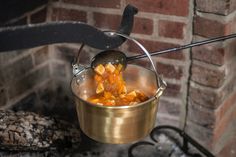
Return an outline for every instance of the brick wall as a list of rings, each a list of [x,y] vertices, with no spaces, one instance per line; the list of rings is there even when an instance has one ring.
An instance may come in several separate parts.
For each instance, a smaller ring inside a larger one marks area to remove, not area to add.
[[[228,148],[223,148],[225,144],[230,142],[235,135],[236,129],[234,126],[233,121],[235,121],[236,105],[236,90],[235,86],[236,82],[236,77],[235,73],[236,67],[235,61],[236,61],[236,40],[227,40],[229,41],[215,43],[210,45],[206,45],[198,47],[192,49],[192,55],[191,78],[189,89],[189,102],[188,123],[187,127],[188,133],[194,137],[200,142],[215,152],[215,154]],[[206,1],[200,0],[196,0],[196,11],[194,17],[193,41],[197,41],[219,36],[231,34],[236,32],[235,22],[236,24],[236,15],[235,8],[236,2],[231,0],[232,1],[210,0]],[[235,156],[228,151],[227,154],[221,154],[218,156]]]
[[[0,87],[1,95],[0,100],[1,108],[17,110],[27,110],[36,112],[42,114],[53,114],[66,119],[76,119],[76,115],[73,103],[72,103],[71,93],[68,87],[69,83],[67,84],[59,81],[55,81],[54,79],[61,78],[65,79],[65,75],[70,75],[71,71],[65,69],[64,65],[61,64],[60,61],[54,62],[54,60],[59,60],[65,56],[60,55],[54,56],[54,51],[52,51],[51,46],[46,45],[34,48],[0,53],[0,78],[1,82]],[[51,19],[48,15],[50,12],[48,3],[35,7],[33,4],[32,10],[20,14],[16,17],[5,22],[2,26],[17,26],[31,24],[43,23],[49,21]]]
[[[9,107],[18,102],[32,93],[36,93],[36,89],[48,83],[50,74],[48,58],[49,54],[48,53],[47,46],[43,46],[41,47],[24,50],[19,50],[10,52],[6,52],[0,53],[0,84],[1,97],[0,98],[0,104],[1,108]],[[46,21],[46,16],[47,10],[45,4],[39,6],[28,12],[19,14],[19,15],[12,19],[10,19],[4,23],[4,26],[13,26],[44,22]]]
[[[153,57],[156,67],[168,84],[168,86],[160,101],[157,124],[159,125],[163,124],[174,125],[178,127],[183,128],[194,138],[220,156],[230,156],[223,154],[229,150],[232,137],[236,131],[233,122],[235,120],[236,110],[235,72],[236,66],[235,64],[236,54],[235,40],[227,40],[229,41],[215,43],[210,45],[206,45],[185,50],[181,52],[165,54],[159,56]],[[92,0],[88,1],[82,0],[51,0],[49,3],[8,22],[8,25],[19,25],[29,23],[35,23],[47,21],[55,21],[64,20],[81,21],[104,30],[115,30],[118,28],[123,10],[127,4],[131,4],[135,6],[139,9],[139,13],[135,17],[134,27],[131,35],[138,40],[151,52],[186,44],[218,36],[230,34],[236,32],[236,3],[232,0],[158,0],[154,1],[148,0],[143,1],[139,0],[122,0],[98,1]],[[71,63],[76,55],[80,44],[56,44],[27,50],[4,54],[0,54],[0,58],[5,62],[0,62],[2,71],[0,77],[0,91],[3,96],[0,99],[0,105],[5,106],[21,100],[30,101],[26,96],[35,97],[45,100],[47,105],[52,103],[57,104],[56,110],[61,114],[63,106],[70,104],[70,81],[72,76],[71,69]],[[99,50],[94,49],[86,46],[80,59],[81,63],[88,65],[90,60]],[[128,42],[119,48],[130,56],[141,52],[133,43]],[[134,62],[134,63],[150,68],[150,65],[146,59],[142,59]],[[48,100],[52,97],[56,97],[59,101],[54,101]],[[19,67],[13,68],[13,65],[20,65]],[[6,57],[11,61],[6,62]],[[7,85],[4,81],[8,78]],[[69,112],[64,114],[70,115]],[[52,110],[56,112],[54,107]]]

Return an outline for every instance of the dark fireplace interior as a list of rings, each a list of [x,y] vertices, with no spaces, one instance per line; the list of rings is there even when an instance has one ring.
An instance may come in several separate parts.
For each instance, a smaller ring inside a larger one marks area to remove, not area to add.
[[[188,152],[183,151],[186,149],[182,131],[195,140],[204,148],[218,157],[224,156],[231,157],[236,157],[236,129],[235,124],[236,116],[236,61],[236,39],[231,39],[206,45],[205,45],[153,57],[157,69],[162,75],[168,86],[160,100],[155,127],[168,126],[179,128],[180,134],[170,129],[156,129],[145,139],[128,144],[116,145],[99,143],[89,138],[80,131],[75,106],[74,98],[71,91],[70,82],[73,76],[71,64],[76,56],[81,43],[62,43],[38,46],[33,48],[0,52],[0,108],[2,112],[0,116],[1,123],[0,130],[0,150],[0,156],[85,156],[122,157],[131,156],[131,149],[134,156],[207,156],[191,144]],[[62,21],[80,21],[102,30],[118,30],[125,5],[131,4],[138,8],[139,12],[135,15],[133,29],[131,35],[139,41],[151,52],[179,46],[216,37],[232,34],[236,33],[236,2],[232,0],[223,1],[219,0],[182,0],[178,1],[166,0],[151,1],[131,0],[92,1],[80,0],[5,0],[0,2],[0,31],[12,27]],[[89,65],[92,58],[100,50],[85,46],[79,62],[85,65]],[[118,48],[130,55],[138,54],[139,50],[131,43],[127,42]],[[146,68],[150,68],[150,64],[146,58],[133,62]],[[28,128],[29,134],[36,135],[32,139],[26,134],[24,139],[15,134],[19,133]],[[36,137],[37,132],[31,130],[45,131],[45,137]],[[16,141],[14,147],[8,145],[11,140]],[[15,127],[21,123],[25,124],[20,127]],[[13,136],[12,130],[18,130]],[[27,140],[32,140],[29,146]],[[39,140],[46,141],[40,144]],[[48,121],[52,126],[47,125]],[[29,129],[32,124],[33,129]],[[48,148],[49,143],[52,147]]]

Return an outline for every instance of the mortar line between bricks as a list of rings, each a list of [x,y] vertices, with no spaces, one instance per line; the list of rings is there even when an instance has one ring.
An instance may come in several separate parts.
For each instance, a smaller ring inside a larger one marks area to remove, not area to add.
[[[190,95],[189,98],[190,99],[192,100],[188,100],[190,101],[191,104],[191,102],[195,104],[196,104],[197,107],[201,109],[199,110],[203,110],[206,111],[204,109],[206,109],[213,111],[216,111],[217,108],[214,108],[208,107],[192,99],[191,99]],[[205,108],[203,109],[201,108]],[[209,112],[208,110],[207,112]]]
[[[60,2],[56,2],[52,3],[52,5],[53,8],[57,8],[70,9],[75,10],[88,12],[88,11],[92,12],[96,12],[108,14],[122,15],[122,12],[120,8],[112,8],[96,7],[91,7],[73,4],[63,3],[65,2],[59,3]]]
[[[177,59],[172,59],[161,57],[157,57],[152,60],[165,64],[173,65],[174,66],[178,66],[182,67],[186,65],[185,61],[186,62],[187,61],[175,60]]]
[[[191,59],[193,60],[193,64],[206,68],[210,70],[220,70],[221,71],[225,69],[226,65],[227,64],[221,65],[217,65],[206,62],[196,59]]]
[[[164,118],[168,118],[169,119],[178,121],[179,119],[179,117],[170,115],[171,114],[158,112],[157,114],[157,118],[163,117]]]
[[[213,135],[213,131],[212,133],[213,130],[209,128],[203,127],[205,126],[200,125],[195,122],[191,120],[190,120],[186,123],[189,125],[195,125],[195,127],[201,127],[201,129],[203,129],[210,134]]]
[[[214,20],[219,22],[225,24],[235,19],[236,17],[236,9],[235,11],[229,14],[230,15],[223,16],[218,14],[212,13],[208,13],[197,11],[196,14],[197,15],[204,18],[211,20]]]
[[[230,105],[227,109],[225,113],[224,111],[224,115],[220,118],[222,119],[215,119],[220,121],[216,121],[219,122],[224,121],[224,119],[228,117],[234,113],[236,108],[236,104],[232,105]],[[219,111],[220,113],[221,108],[225,107],[223,106],[225,105],[220,105],[213,111],[217,114]],[[233,95],[235,95],[234,93]]]
[[[49,66],[50,62],[48,59],[47,61],[43,62],[43,63],[38,65],[31,69],[26,73],[23,75],[22,75],[16,79],[19,80],[23,78],[26,77],[31,74],[38,70],[43,68],[44,67]],[[12,83],[10,82],[5,84],[8,86],[10,84],[8,83]],[[14,81],[16,81],[15,79]]]
[[[199,106],[200,110],[204,110],[205,112],[205,110],[201,108],[204,108],[210,110],[216,112],[214,113],[220,112],[221,108],[225,106],[220,104],[224,104],[227,100],[228,101],[229,100],[225,99],[220,102],[219,101],[219,105],[215,108],[208,107],[204,105],[201,104],[201,103],[194,101],[196,100],[191,99],[192,102],[197,105],[198,108]],[[232,108],[236,108],[236,105],[230,105],[225,114],[224,115],[230,114],[232,112]],[[236,93],[232,93],[234,94],[230,94],[227,98],[231,98],[229,97],[236,95]]]
[[[181,106],[182,102],[181,98],[171,97],[167,96],[163,96],[159,99],[162,100],[175,103],[178,104],[180,104]]]
[[[53,15],[52,11],[53,7],[52,6],[52,2],[49,1],[47,4],[47,8],[45,9],[47,9],[46,14],[46,21],[44,22],[51,22],[52,20],[52,13]]]
[[[19,60],[32,54],[41,49],[45,48],[47,45],[43,46],[37,47],[34,48],[28,49],[19,50],[18,52],[18,50],[14,51],[7,51],[2,53],[11,53],[20,52],[23,54],[20,54],[14,57],[5,64],[1,66],[3,67],[3,68],[10,65],[11,64]]]
[[[217,93],[221,92],[225,87],[226,86],[230,83],[230,81],[234,80],[234,76],[233,75],[230,77],[225,81],[223,83],[220,87],[213,87],[202,84],[199,83],[193,80],[190,80],[191,86],[204,90],[208,90],[213,91]]]
[[[51,4],[53,7],[58,8],[71,9],[81,11],[86,11],[97,12],[107,14],[121,15],[122,13],[122,8],[113,8],[95,7],[82,6],[78,5],[65,3],[62,2],[61,6],[59,2],[55,2]],[[188,18],[186,17],[177,16],[173,15],[168,15],[156,13],[152,13],[144,12],[139,11],[137,15],[134,16],[136,17],[140,17],[150,19],[156,18],[157,19],[168,20],[172,20],[174,22],[181,22],[188,23]]]
[[[49,79],[47,79],[44,81],[35,85],[34,87],[26,91],[20,95],[17,96],[17,97],[10,99],[11,100],[7,102],[4,106],[0,107],[0,109],[6,110],[10,108],[20,100],[24,98],[28,95],[32,93],[32,92],[36,92],[37,89],[39,89],[39,87],[45,85],[51,81],[50,77]]]
[[[158,32],[159,31],[154,31],[152,35],[148,35],[136,33],[131,33],[131,36],[137,39],[143,40],[141,39],[156,41],[161,42],[165,42],[174,44],[178,44],[181,45],[186,44],[186,43],[185,39],[179,39],[173,38],[161,37],[156,34],[153,34]],[[159,28],[154,28],[157,29]]]
[[[230,57],[232,58],[228,60],[227,61],[226,63],[222,65],[218,65],[202,61],[197,59],[192,59],[194,60],[194,64],[201,66],[202,66],[206,67],[211,70],[221,70],[221,71],[228,68],[230,66],[236,64],[235,62],[236,58],[236,56],[232,56],[234,57]]]

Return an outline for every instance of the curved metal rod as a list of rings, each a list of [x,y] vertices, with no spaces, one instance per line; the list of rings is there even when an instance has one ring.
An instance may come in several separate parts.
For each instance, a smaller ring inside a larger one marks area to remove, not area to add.
[[[199,150],[205,155],[208,157],[214,157],[214,155],[210,152],[207,150],[201,145],[197,142],[191,137],[190,136],[180,129],[176,127],[167,125],[161,125],[163,126],[158,126],[152,130],[152,132],[150,134],[151,139],[156,142],[157,142],[155,138],[154,139],[154,135],[155,131],[162,129],[168,129],[176,131],[179,135],[183,137],[185,143],[186,141],[186,140]]]
[[[119,33],[115,32],[106,31],[105,33],[107,33],[113,36],[114,35],[118,35],[123,37],[135,43],[144,53],[149,60],[152,66],[153,70],[155,74],[156,80],[158,87],[158,89],[155,97],[157,97],[158,98],[161,94],[162,96],[162,94],[165,89],[167,85],[165,81],[160,77],[160,75],[156,69],[156,68],[151,57],[149,53],[144,46],[135,39],[131,37],[124,34]]]
[[[135,148],[141,145],[148,145],[152,146],[156,145],[150,142],[145,141],[141,141],[139,142],[138,142],[132,145],[128,150],[128,157],[134,157],[133,152],[134,148]]]
[[[43,45],[57,43],[83,43],[92,47],[103,50],[115,48],[121,45],[125,40],[125,39],[119,36],[110,36],[101,31],[94,27],[84,23],[80,22],[71,22],[65,21],[63,22],[55,22],[39,24],[21,26],[13,27],[6,27],[0,29],[0,52],[7,51],[22,49],[30,48]],[[137,8],[130,5],[127,5],[124,11],[121,23],[118,32],[124,34],[129,35],[132,29],[133,25],[134,15],[138,12]]]

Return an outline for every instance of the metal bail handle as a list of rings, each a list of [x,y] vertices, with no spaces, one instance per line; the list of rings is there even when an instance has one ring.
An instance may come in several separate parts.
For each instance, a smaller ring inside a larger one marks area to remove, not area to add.
[[[158,87],[158,89],[155,96],[157,98],[161,95],[162,95],[163,92],[167,85],[166,82],[162,79],[161,79],[160,75],[157,71],[154,64],[152,59],[149,53],[144,46],[135,39],[131,37],[124,34],[123,34],[116,32],[109,31],[105,31],[105,33],[107,33],[112,36],[113,35],[118,35],[127,39],[135,43],[146,55],[151,63],[153,70],[155,74],[156,80]]]

